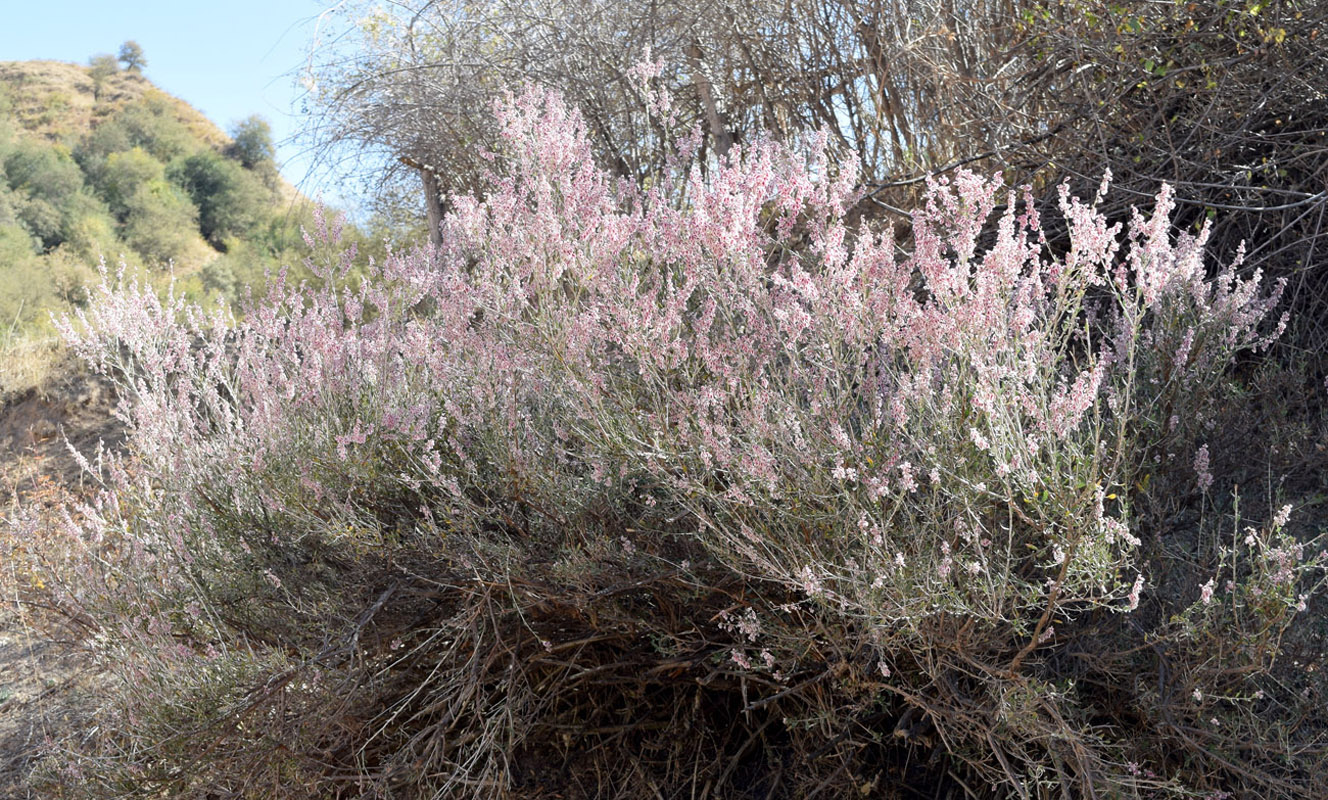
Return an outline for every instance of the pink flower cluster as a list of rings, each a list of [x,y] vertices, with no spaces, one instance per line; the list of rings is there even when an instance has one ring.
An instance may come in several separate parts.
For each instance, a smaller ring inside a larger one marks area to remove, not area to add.
[[[717,554],[828,602],[861,603],[895,619],[931,612],[949,602],[973,609],[1008,607],[1001,594],[1023,591],[1022,609],[1049,590],[1019,565],[1045,562],[1056,544],[1055,575],[1079,584],[1074,596],[1119,601],[1127,592],[1117,579],[1138,541],[1091,487],[1131,485],[1132,460],[1101,445],[1139,435],[1154,384],[1139,374],[1165,369],[1181,392],[1226,366],[1230,353],[1270,341],[1260,328],[1277,299],[1230,272],[1206,282],[1201,258],[1204,237],[1171,237],[1171,190],[1163,187],[1151,218],[1137,215],[1124,236],[1091,205],[1062,194],[1073,246],[1063,258],[1050,257],[1032,203],[989,179],[963,171],[933,180],[907,240],[851,220],[856,178],[851,161],[830,164],[822,141],[798,149],[760,140],[735,148],[723,162],[678,161],[675,172],[646,189],[620,182],[593,161],[585,121],[554,94],[530,90],[500,108],[502,136],[487,194],[452,197],[440,246],[393,254],[352,288],[353,251],[315,268],[319,286],[292,286],[280,275],[240,320],[204,314],[181,299],[106,280],[83,326],[65,326],[75,348],[127,383],[134,452],[158,492],[194,533],[183,550],[206,551],[218,497],[243,514],[297,521],[374,517],[362,492],[405,491],[430,525],[479,531],[517,507],[537,525],[564,526],[598,504],[663,520],[690,519]],[[1020,511],[1021,527],[994,533],[993,503]],[[310,240],[337,242],[337,223],[321,219]],[[1206,449],[1194,465],[1206,489]],[[1130,608],[1138,604],[1142,577],[1127,594]]]

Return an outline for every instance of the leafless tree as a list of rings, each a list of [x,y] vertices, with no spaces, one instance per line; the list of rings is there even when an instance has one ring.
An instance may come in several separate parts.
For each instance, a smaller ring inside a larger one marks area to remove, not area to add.
[[[701,126],[707,147],[719,156],[761,130],[783,138],[825,129],[837,148],[856,153],[866,182],[881,183],[887,176],[929,169],[966,154],[975,143],[989,150],[1041,123],[1039,108],[1009,102],[1025,75],[1009,3],[955,0],[945,5],[898,0],[636,0],[564,2],[557,0],[417,0],[370,12],[362,5],[340,7],[343,47],[319,48],[310,72],[318,124],[313,132],[323,153],[390,154],[396,161],[390,179],[414,170],[423,176],[429,198],[476,185],[479,150],[493,142],[490,104],[504,89],[535,82],[560,90],[582,109],[604,163],[624,176],[643,178],[664,162],[637,84],[627,76],[633,64],[649,56],[662,62],[661,84],[673,94],[681,126]]]
[[[719,156],[764,131],[786,140],[823,129],[840,154],[855,153],[864,187],[863,213],[904,213],[929,176],[965,165],[1033,185],[1037,196],[1054,203],[1053,185],[1067,178],[1086,191],[1109,168],[1116,176],[1115,210],[1148,200],[1163,179],[1177,185],[1185,225],[1216,215],[1215,248],[1228,259],[1246,239],[1252,264],[1299,275],[1295,291],[1318,296],[1322,282],[1306,278],[1317,256],[1328,202],[1328,104],[1328,4],[1319,0],[1261,0],[1255,3],[1070,0],[1057,4],[1018,0],[402,0],[383,6],[348,0],[326,19],[336,42],[314,47],[310,65],[313,141],[324,158],[368,158],[385,188],[421,180],[434,231],[448,192],[477,188],[484,150],[495,141],[490,103],[506,89],[536,82],[561,91],[582,110],[604,166],[643,181],[665,163],[661,139],[629,70],[649,55],[663,66],[658,82],[673,95],[680,127],[700,126],[707,152]]]

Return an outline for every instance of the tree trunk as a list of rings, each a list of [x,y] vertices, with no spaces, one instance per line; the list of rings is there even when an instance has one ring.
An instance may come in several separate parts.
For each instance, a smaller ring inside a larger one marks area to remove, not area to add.
[[[443,217],[443,205],[439,183],[437,175],[430,169],[425,168],[420,170],[425,199],[430,242],[435,245],[441,245],[441,225]]]
[[[426,207],[427,220],[430,242],[435,245],[441,244],[441,224],[444,213],[444,205],[442,197],[442,188],[437,171],[429,165],[423,163],[412,157],[403,155],[398,158],[401,163],[418,171],[421,178]]]
[[[713,140],[716,155],[722,160],[726,156],[734,141],[733,136],[721,116],[714,94],[714,90],[708,74],[707,66],[702,59],[703,54],[699,44],[693,43],[687,50],[693,74],[694,84],[703,107]]]

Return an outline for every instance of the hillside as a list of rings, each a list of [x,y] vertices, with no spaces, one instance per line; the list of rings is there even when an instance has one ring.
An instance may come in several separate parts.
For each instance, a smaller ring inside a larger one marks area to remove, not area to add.
[[[216,150],[221,150],[232,141],[215,124],[186,102],[158,89],[142,73],[123,70],[105,77],[99,86],[89,67],[59,61],[38,60],[18,62],[0,62],[0,83],[7,91],[11,105],[9,113],[22,131],[59,143],[86,136],[97,126],[127,106],[146,98],[164,103],[195,138]]]
[[[289,248],[299,243],[297,218],[308,204],[275,170],[270,130],[257,116],[236,124],[229,136],[186,102],[160,90],[138,72],[97,73],[93,68],[52,61],[0,62],[0,321],[8,331],[41,327],[49,311],[79,305],[99,259],[120,260],[154,275],[192,276],[187,291],[233,295],[240,286],[280,263]]]
[[[310,219],[311,205],[277,172],[269,127],[257,116],[235,124],[229,135],[186,102],[159,89],[138,71],[100,69],[55,61],[0,62],[0,354],[0,400],[38,384],[51,357],[51,316],[80,308],[97,278],[97,262],[124,262],[132,273],[159,284],[174,280],[177,288],[199,300],[235,299],[266,272],[304,258],[300,227]]]

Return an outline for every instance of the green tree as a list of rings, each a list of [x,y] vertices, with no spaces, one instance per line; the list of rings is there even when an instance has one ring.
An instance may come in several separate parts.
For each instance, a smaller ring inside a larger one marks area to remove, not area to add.
[[[205,265],[199,274],[204,292],[219,294],[232,302],[239,298],[239,294],[243,284],[236,274],[235,254],[228,253]]]
[[[260,180],[232,161],[226,159],[214,152],[204,150],[170,167],[170,177],[185,190],[199,210],[199,230],[213,245],[225,250],[227,238],[247,235],[266,215],[266,209],[271,203],[271,194]]]
[[[98,188],[113,214],[123,221],[128,211],[128,200],[142,184],[162,180],[165,175],[165,166],[138,146],[125,151],[112,153],[106,158],[104,166],[99,172]]]
[[[165,97],[148,95],[121,109],[113,116],[96,127],[80,144],[76,156],[94,184],[100,181],[99,170],[104,169],[104,161],[110,154],[140,147],[163,164],[203,148],[204,144],[178,118],[174,107]]]
[[[128,244],[150,262],[163,265],[183,254],[198,226],[198,210],[169,183],[163,180],[156,180],[139,186],[127,201],[128,211],[124,228],[124,237]]]
[[[16,195],[11,200],[13,211],[26,230],[40,241],[45,249],[54,248],[63,242],[67,219],[63,208],[83,186],[83,174],[64,148],[33,140],[23,140],[17,144],[4,160],[5,179]]]
[[[252,115],[236,124],[231,129],[232,142],[226,149],[226,154],[238,161],[247,169],[253,169],[263,164],[271,162],[276,157],[270,124],[260,116]]]
[[[4,171],[7,182],[14,189],[56,204],[83,185],[83,175],[78,166],[65,149],[32,139],[24,139],[17,144],[4,160]]]
[[[0,179],[0,227],[18,224],[18,210],[22,203],[22,198],[10,188],[4,181]]]
[[[119,72],[119,66],[116,58],[109,54],[98,54],[91,57],[89,62],[90,70],[90,75],[93,81],[94,91],[94,99],[99,99],[104,88],[106,80]]]
[[[62,227],[63,217],[60,210],[56,205],[41,197],[30,197],[19,207],[18,216],[24,228],[41,242],[43,249],[50,249],[62,243]]]
[[[41,319],[51,295],[51,288],[42,275],[40,261],[35,251],[33,238],[22,228],[16,225],[0,225],[0,333],[7,332],[11,327],[21,328]]]
[[[112,153],[126,151],[134,147],[128,127],[121,122],[119,114],[96,126],[76,147],[73,154],[91,184],[95,186],[101,186],[107,157]]]
[[[68,251],[86,264],[94,264],[103,257],[112,262],[126,249],[117,236],[117,225],[103,205],[85,195],[86,206],[83,202],[70,203],[69,212],[64,228],[64,242],[59,249]]]
[[[118,56],[118,60],[124,63],[126,70],[134,72],[141,72],[147,64],[142,47],[135,40],[128,40],[121,45]]]
[[[94,266],[97,261],[87,259],[78,251],[65,244],[43,258],[44,277],[50,288],[50,292],[59,302],[73,306],[82,306],[87,303],[91,294],[90,290],[98,283],[98,275]]]

